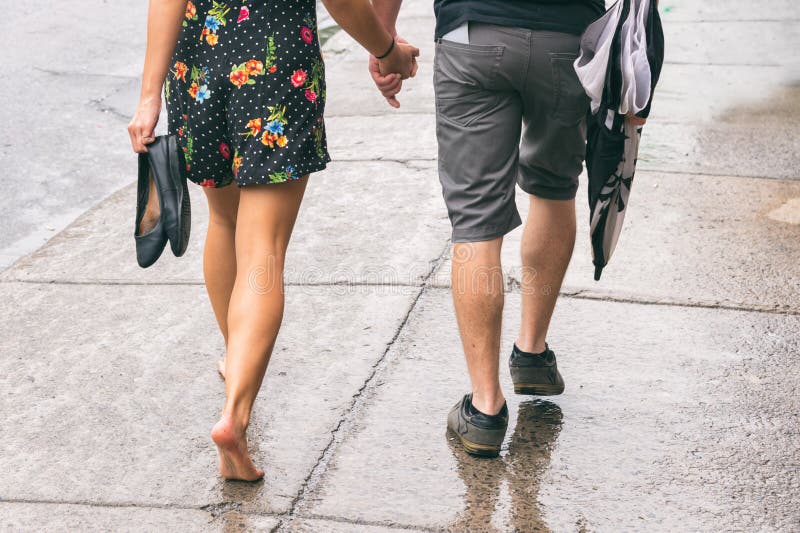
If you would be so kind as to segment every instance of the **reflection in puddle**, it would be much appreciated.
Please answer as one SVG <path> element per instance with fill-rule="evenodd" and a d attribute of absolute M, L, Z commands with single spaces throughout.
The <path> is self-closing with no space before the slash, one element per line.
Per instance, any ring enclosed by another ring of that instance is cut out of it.
<path fill-rule="evenodd" d="M 220 479 L 221 487 L 220 493 L 221 499 L 224 503 L 220 506 L 222 511 L 219 516 L 221 523 L 221 530 L 226 533 L 260 530 L 254 525 L 253 520 L 262 520 L 257 516 L 249 516 L 236 511 L 252 509 L 262 496 L 265 486 L 264 478 L 256 482 L 236 481 L 224 481 Z M 262 440 L 257 424 L 252 424 L 253 433 L 248 441 L 248 450 L 253 457 L 261 457 L 259 445 Z"/>
<path fill-rule="evenodd" d="M 244 506 L 246 509 L 257 500 L 264 486 L 263 480 L 254 483 L 250 482 L 230 481 L 223 482 L 221 494 L 224 502 L 232 502 L 227 504 L 223 504 L 223 507 L 230 506 L 219 515 L 221 523 L 221 530 L 225 533 L 230 533 L 253 530 L 253 526 L 250 522 L 253 518 L 257 519 L 260 517 L 252 517 L 236 511 Z"/>
<path fill-rule="evenodd" d="M 458 474 L 465 485 L 464 509 L 448 529 L 454 531 L 521 531 L 530 532 L 549 531 L 542 517 L 538 502 L 538 495 L 541 479 L 549 467 L 551 454 L 562 426 L 562 413 L 559 406 L 549 401 L 533 400 L 520 404 L 515 428 L 511 436 L 507 454 L 499 459 L 484 459 L 469 456 L 456 441 L 448 438 L 448 442 L 456 459 Z M 498 509 L 504 507 L 508 498 L 510 507 L 507 517 L 508 523 L 501 526 L 493 525 L 493 517 Z"/>

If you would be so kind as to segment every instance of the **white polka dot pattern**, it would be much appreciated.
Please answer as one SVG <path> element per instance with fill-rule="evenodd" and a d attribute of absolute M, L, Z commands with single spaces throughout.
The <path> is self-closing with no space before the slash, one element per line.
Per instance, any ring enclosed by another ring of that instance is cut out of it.
<path fill-rule="evenodd" d="M 183 27 L 165 87 L 170 133 L 176 134 L 185 157 L 188 179 L 205 187 L 222 187 L 235 180 L 239 186 L 288 181 L 323 169 L 330 160 L 327 150 L 323 115 L 326 97 L 324 65 L 318 40 L 314 0 L 247 0 L 236 3 L 212 0 L 188 1 Z"/>

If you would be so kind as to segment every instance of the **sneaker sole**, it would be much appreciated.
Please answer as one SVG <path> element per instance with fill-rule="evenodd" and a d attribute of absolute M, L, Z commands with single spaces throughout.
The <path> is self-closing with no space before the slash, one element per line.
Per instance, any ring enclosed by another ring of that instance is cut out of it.
<path fill-rule="evenodd" d="M 517 384 L 514 384 L 514 390 L 516 394 L 525 395 L 547 396 L 560 395 L 564 390 L 564 386 L 551 385 L 547 384 L 534 384 L 521 383 Z"/>
<path fill-rule="evenodd" d="M 490 445 L 475 443 L 450 430 L 454 434 L 458 437 L 465 451 L 471 455 L 482 457 L 488 457 L 493 458 L 499 456 L 501 445 Z"/>

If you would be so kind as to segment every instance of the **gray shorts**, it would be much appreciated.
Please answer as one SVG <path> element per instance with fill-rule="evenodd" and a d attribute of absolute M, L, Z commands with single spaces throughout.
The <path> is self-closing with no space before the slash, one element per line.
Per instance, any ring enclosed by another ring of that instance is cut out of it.
<path fill-rule="evenodd" d="M 436 103 L 439 173 L 446 205 L 453 228 L 453 242 L 468 242 L 489 240 L 501 236 L 522 223 L 514 199 L 516 181 L 525 192 L 546 199 L 567 200 L 575 197 L 585 152 L 586 132 L 585 117 L 590 103 L 572 67 L 579 48 L 580 36 L 568 34 L 475 23 L 469 23 L 469 45 L 439 40 L 436 46 L 434 77 Z"/>

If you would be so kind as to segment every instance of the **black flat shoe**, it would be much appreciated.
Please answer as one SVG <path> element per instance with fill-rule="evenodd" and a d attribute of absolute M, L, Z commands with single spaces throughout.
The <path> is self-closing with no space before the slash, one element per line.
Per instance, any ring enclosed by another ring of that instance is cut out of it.
<path fill-rule="evenodd" d="M 145 234 L 139 235 L 139 230 L 149 198 L 150 182 L 150 168 L 147 154 L 139 154 L 139 164 L 138 171 L 136 216 L 134 232 L 137 260 L 140 267 L 146 268 L 155 263 L 162 253 L 166 245 L 168 239 L 164 230 L 164 226 L 160 217 L 155 226 Z"/>
<path fill-rule="evenodd" d="M 161 220 L 173 253 L 177 257 L 182 256 L 187 248 L 190 234 L 191 218 L 191 209 L 187 181 L 183 171 L 185 164 L 183 154 L 178 145 L 175 135 L 158 136 L 154 142 L 147 145 L 149 165 L 153 173 L 161 202 Z"/>

